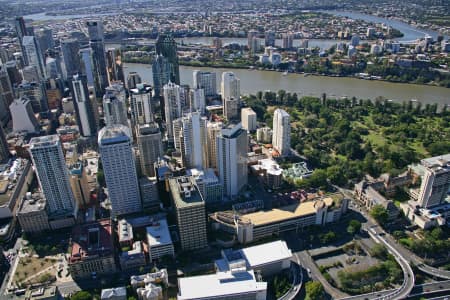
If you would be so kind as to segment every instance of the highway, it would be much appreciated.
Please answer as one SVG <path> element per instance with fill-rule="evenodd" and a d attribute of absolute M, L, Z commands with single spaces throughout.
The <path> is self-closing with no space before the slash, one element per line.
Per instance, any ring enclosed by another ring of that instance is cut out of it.
<path fill-rule="evenodd" d="M 289 291 L 286 294 L 276 300 L 291 300 L 296 299 L 297 295 L 300 291 L 303 285 L 303 269 L 302 269 L 300 260 L 297 254 L 294 254 L 293 258 L 295 259 L 291 262 L 291 266 L 294 278 L 293 281 L 293 285 Z"/>
<path fill-rule="evenodd" d="M 435 282 L 418 285 L 415 286 L 409 295 L 408 299 L 409 298 L 440 292 L 444 292 L 448 291 L 450 295 L 450 280 L 446 281 Z"/>

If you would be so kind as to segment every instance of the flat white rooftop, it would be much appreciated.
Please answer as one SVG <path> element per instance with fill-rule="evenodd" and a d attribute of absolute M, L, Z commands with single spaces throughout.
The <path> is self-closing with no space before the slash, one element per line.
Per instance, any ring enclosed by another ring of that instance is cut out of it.
<path fill-rule="evenodd" d="M 219 272 L 215 274 L 191 277 L 179 278 L 178 283 L 179 289 L 178 300 L 199 299 L 210 299 L 216 297 L 230 295 L 237 295 L 263 293 L 266 293 L 267 287 L 267 282 L 257 282 L 254 273 L 251 269 L 250 271 L 245 271 L 233 274 L 230 272 Z"/>
<path fill-rule="evenodd" d="M 254 268 L 262 265 L 284 260 L 291 259 L 292 255 L 291 250 L 287 246 L 286 242 L 280 240 L 275 242 L 267 243 L 251 247 L 241 249 L 240 251 L 247 261 L 249 268 Z"/>
<path fill-rule="evenodd" d="M 150 247 L 155 247 L 165 245 L 172 244 L 172 242 L 166 219 L 161 219 L 151 224 L 153 225 L 146 227 L 147 233 L 147 238 L 149 246 Z"/>

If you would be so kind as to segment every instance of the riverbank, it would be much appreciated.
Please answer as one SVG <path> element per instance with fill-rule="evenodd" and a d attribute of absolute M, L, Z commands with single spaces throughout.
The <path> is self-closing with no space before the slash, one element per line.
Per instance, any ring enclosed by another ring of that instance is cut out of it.
<path fill-rule="evenodd" d="M 229 63 L 224 63 L 206 62 L 204 63 L 196 61 L 195 62 L 179 61 L 179 65 L 184 66 L 198 68 L 208 68 L 219 69 L 223 68 L 228 69 L 242 69 L 253 70 L 282 73 L 286 72 L 294 74 L 305 74 L 305 76 L 315 76 L 330 77 L 337 78 L 335 77 L 350 78 L 364 80 L 378 81 L 394 83 L 401 84 L 410 84 L 428 86 L 437 87 L 450 88 L 450 86 L 444 85 L 440 85 L 434 82 L 426 82 L 428 83 L 419 82 L 416 80 L 408 81 L 404 81 L 392 79 L 389 79 L 385 77 L 367 75 L 351 74 L 331 74 L 315 72 L 296 72 L 291 70 L 285 69 L 276 69 L 264 67 L 260 67 L 249 64 Z M 147 59 L 124 59 L 123 61 L 124 63 L 147 64 L 151 64 L 151 59 Z"/>

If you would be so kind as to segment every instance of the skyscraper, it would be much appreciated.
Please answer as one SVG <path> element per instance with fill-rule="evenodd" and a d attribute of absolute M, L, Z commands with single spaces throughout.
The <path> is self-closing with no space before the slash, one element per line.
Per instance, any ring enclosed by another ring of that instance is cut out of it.
<path fill-rule="evenodd" d="M 163 156 L 163 152 L 162 141 L 161 133 L 157 123 L 152 123 L 148 124 L 142 125 L 137 125 L 136 130 L 138 148 L 139 148 L 141 170 L 146 176 L 155 177 L 154 163 Z"/>
<path fill-rule="evenodd" d="M 123 83 L 125 83 L 125 79 L 124 75 L 122 59 L 122 54 L 120 49 L 119 49 L 112 48 L 107 50 L 107 68 L 108 76 L 110 84 L 115 81 L 119 81 Z"/>
<path fill-rule="evenodd" d="M 103 23 L 99 20 L 94 21 L 87 21 L 86 26 L 87 24 L 89 39 L 89 44 L 92 51 L 92 55 L 93 67 L 95 83 L 95 89 L 97 97 L 102 97 L 104 90 L 108 85 L 108 80 L 106 60 L 105 50 L 104 46 L 104 42 Z"/>
<path fill-rule="evenodd" d="M 421 160 L 421 164 L 424 169 L 424 174 L 422 178 L 421 186 L 419 192 L 418 202 L 422 207 L 427 208 L 441 204 L 447 196 L 448 191 L 450 187 L 450 154 L 449 154 Z"/>
<path fill-rule="evenodd" d="M 233 198 L 238 195 L 239 191 L 247 184 L 248 175 L 247 168 L 247 162 L 248 142 L 247 131 L 243 129 L 241 123 L 236 124 L 230 124 L 227 128 L 222 129 L 221 133 L 217 138 L 216 144 L 217 166 L 220 181 L 224 187 L 224 194 L 229 198 Z"/>
<path fill-rule="evenodd" d="M 182 117 L 174 121 L 175 148 L 181 152 L 183 161 L 183 166 L 187 168 L 193 168 L 202 169 L 206 167 L 207 155 L 207 135 L 206 133 L 207 119 L 201 116 L 200 112 L 192 112 L 194 113 L 189 113 Z"/>
<path fill-rule="evenodd" d="M 194 177 L 190 176 L 185 176 L 168 179 L 171 199 L 175 208 L 178 230 L 179 230 L 181 246 L 183 250 L 191 250 L 203 248 L 207 246 L 206 221 L 205 202 L 196 184 Z"/>
<path fill-rule="evenodd" d="M 0 121 L 4 123 L 2 124 L 7 124 L 8 121 L 10 117 L 8 109 L 7 109 L 14 99 L 13 89 L 7 69 L 5 65 L 0 65 L 0 101 L 4 106 L 4 110 L 0 111 Z"/>
<path fill-rule="evenodd" d="M 275 47 L 275 32 L 271 30 L 269 30 L 265 32 L 265 46 L 268 47 L 268 46 Z"/>
<path fill-rule="evenodd" d="M 274 113 L 273 124 L 273 133 L 272 142 L 273 146 L 278 152 L 281 156 L 285 156 L 289 155 L 290 151 L 290 135 L 291 131 L 290 122 L 290 117 L 288 113 L 282 109 L 276 109 Z"/>
<path fill-rule="evenodd" d="M 193 87 L 196 89 L 203 89 L 206 97 L 212 97 L 217 95 L 217 87 L 216 74 L 215 72 L 203 71 L 195 70 L 193 73 Z"/>
<path fill-rule="evenodd" d="M 127 88 L 130 89 L 136 88 L 137 84 L 142 83 L 142 80 L 140 76 L 137 72 L 131 72 L 128 74 L 127 81 Z"/>
<path fill-rule="evenodd" d="M 66 39 L 60 41 L 61 49 L 65 68 L 64 77 L 67 80 L 69 80 L 75 75 L 81 72 L 81 66 L 79 54 L 79 42 L 75 39 Z"/>
<path fill-rule="evenodd" d="M 10 155 L 8 144 L 6 138 L 5 132 L 4 131 L 3 126 L 0 126 L 0 162 L 2 162 L 8 159 Z"/>
<path fill-rule="evenodd" d="M 40 127 L 38 122 L 33 112 L 32 106 L 30 101 L 26 98 L 18 98 L 20 99 L 15 99 L 9 108 L 12 116 L 13 126 L 13 132 L 23 132 L 34 133 L 39 132 Z"/>
<path fill-rule="evenodd" d="M 256 39 L 258 35 L 258 31 L 254 30 L 250 30 L 247 35 L 247 45 L 250 50 L 252 49 L 252 45 L 255 38 Z"/>
<path fill-rule="evenodd" d="M 57 135 L 36 137 L 31 139 L 29 149 L 39 184 L 46 198 L 50 215 L 66 216 L 71 215 L 75 217 L 77 209 L 74 196 L 70 186 L 69 176 L 60 140 Z"/>
<path fill-rule="evenodd" d="M 293 47 L 293 45 L 294 35 L 290 32 L 286 33 L 285 32 L 282 36 L 282 48 L 287 49 L 292 49 Z"/>
<path fill-rule="evenodd" d="M 204 115 L 205 111 L 206 105 L 204 90 L 202 89 L 190 89 L 189 92 L 189 102 L 190 111 L 193 112 L 197 111 Z"/>
<path fill-rule="evenodd" d="M 241 120 L 243 129 L 250 131 L 252 131 L 256 130 L 257 124 L 257 116 L 253 109 L 248 107 L 249 108 L 243 108 L 241 111 Z"/>
<path fill-rule="evenodd" d="M 95 87 L 94 68 L 94 66 L 92 58 L 92 50 L 89 48 L 84 48 L 79 50 L 81 73 L 86 76 L 88 85 L 90 87 Z"/>
<path fill-rule="evenodd" d="M 77 122 L 82 136 L 87 137 L 94 136 L 97 131 L 97 124 L 95 116 L 95 103 L 92 103 L 91 98 L 90 100 L 87 84 L 86 76 L 80 75 L 75 75 L 71 81 L 71 87 L 72 97 L 77 118 Z"/>
<path fill-rule="evenodd" d="M 41 28 L 37 31 L 36 35 L 43 57 L 45 57 L 45 55 L 46 51 L 53 48 L 54 46 L 53 34 L 52 29 L 48 28 Z"/>
<path fill-rule="evenodd" d="M 163 90 L 164 98 L 165 120 L 167 125 L 166 132 L 168 138 L 172 143 L 174 135 L 172 125 L 175 119 L 182 117 L 182 111 L 181 100 L 180 96 L 182 92 L 180 86 L 170 82 L 164 86 Z"/>
<path fill-rule="evenodd" d="M 23 17 L 16 17 L 15 20 L 15 24 L 14 22 L 16 32 L 19 42 L 20 47 L 22 51 L 22 53 L 25 53 L 25 51 L 23 47 L 23 37 L 27 35 L 27 29 L 25 23 L 25 21 Z M 24 54 L 23 56 L 25 66 L 26 65 L 28 65 L 28 63 L 26 55 Z"/>
<path fill-rule="evenodd" d="M 130 137 L 127 132 L 127 128 L 122 125 L 116 125 L 109 127 L 105 127 L 100 130 L 98 138 L 99 150 L 103 167 L 105 179 L 109 194 L 109 199 L 111 203 L 111 215 L 114 217 L 120 215 L 138 212 L 142 210 L 141 201 L 137 176 L 135 160 Z"/>
<path fill-rule="evenodd" d="M 208 122 L 207 125 L 207 168 L 212 168 L 216 169 L 217 167 L 217 138 L 220 134 L 223 126 L 223 123 L 219 122 Z"/>
<path fill-rule="evenodd" d="M 127 115 L 126 98 L 125 90 L 122 84 L 115 83 L 106 88 L 104 97 L 103 98 L 103 109 L 105 122 L 107 126 L 113 126 L 111 125 L 121 124 L 127 127 L 129 126 L 128 121 Z"/>
<path fill-rule="evenodd" d="M 240 79 L 235 76 L 233 72 L 223 72 L 222 74 L 221 91 L 224 108 L 224 113 L 225 117 L 229 120 L 238 119 L 239 117 L 240 99 Z"/>
<path fill-rule="evenodd" d="M 169 34 L 160 34 L 157 40 L 155 45 L 156 53 L 163 56 L 168 59 L 170 67 L 170 81 L 174 83 L 179 85 L 180 83 L 179 64 L 178 60 L 177 47 L 176 43 L 173 37 Z"/>
<path fill-rule="evenodd" d="M 155 96 L 161 96 L 164 85 L 166 85 L 170 80 L 170 65 L 168 59 L 161 55 L 156 55 L 152 65 L 153 80 L 155 92 Z"/>
<path fill-rule="evenodd" d="M 138 125 L 142 125 L 150 123 L 154 121 L 151 102 L 152 96 L 152 89 L 149 85 L 143 84 L 137 84 L 136 88 L 130 89 L 130 95 L 131 117 L 133 126 Z"/>
<path fill-rule="evenodd" d="M 44 79 L 45 77 L 45 67 L 43 58 L 42 53 L 38 44 L 37 39 L 33 36 L 24 36 L 22 41 L 23 45 L 24 55 L 26 58 L 26 60 L 30 66 L 35 66 L 38 68 L 41 78 Z"/>

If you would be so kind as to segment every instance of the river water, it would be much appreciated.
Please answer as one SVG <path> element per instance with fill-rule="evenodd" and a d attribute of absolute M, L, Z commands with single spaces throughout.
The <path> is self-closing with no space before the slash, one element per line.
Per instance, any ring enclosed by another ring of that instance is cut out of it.
<path fill-rule="evenodd" d="M 350 98 L 354 96 L 360 99 L 374 99 L 379 96 L 398 102 L 408 101 L 415 98 L 423 104 L 431 103 L 429 104 L 438 103 L 440 108 L 446 105 L 450 105 L 450 89 L 439 87 L 410 84 L 393 83 L 381 81 L 362 80 L 353 78 L 317 76 L 305 76 L 301 74 L 289 74 L 283 77 L 281 72 L 264 71 L 243 69 L 231 69 L 241 81 L 240 85 L 242 94 L 254 94 L 258 91 L 264 91 L 266 90 L 277 91 L 281 89 L 292 92 L 296 92 L 300 96 L 319 96 L 324 92 L 330 97 L 335 97 L 339 98 L 345 96 Z M 230 69 L 214 68 L 197 68 L 184 66 L 180 66 L 180 79 L 182 84 L 193 85 L 193 71 L 197 69 L 211 71 L 217 73 L 217 87 L 220 91 L 220 80 L 222 72 L 231 70 Z M 145 82 L 153 84 L 151 65 L 143 64 L 135 64 L 127 63 L 125 66 L 125 77 L 132 71 L 137 72 Z"/>

